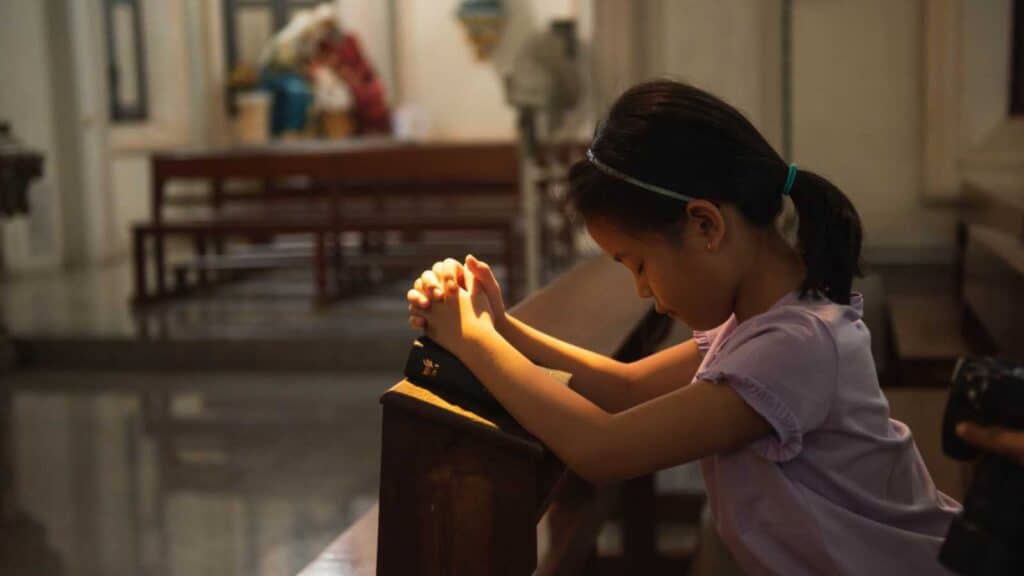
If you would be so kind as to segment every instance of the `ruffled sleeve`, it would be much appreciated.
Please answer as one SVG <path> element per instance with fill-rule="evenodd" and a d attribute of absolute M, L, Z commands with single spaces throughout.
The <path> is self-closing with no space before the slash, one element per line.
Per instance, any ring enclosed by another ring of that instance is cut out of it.
<path fill-rule="evenodd" d="M 721 383 L 732 387 L 774 429 L 774 434 L 758 440 L 751 447 L 764 458 L 779 462 L 793 459 L 802 451 L 804 435 L 822 425 L 831 408 L 836 386 L 838 363 L 835 342 L 827 326 L 818 317 L 790 310 L 748 325 L 740 324 L 720 347 L 713 358 L 696 374 L 695 379 Z"/>

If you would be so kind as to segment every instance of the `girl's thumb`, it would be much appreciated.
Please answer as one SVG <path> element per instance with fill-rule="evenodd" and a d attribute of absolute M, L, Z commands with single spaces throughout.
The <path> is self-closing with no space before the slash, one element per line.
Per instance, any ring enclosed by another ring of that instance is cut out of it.
<path fill-rule="evenodd" d="M 466 259 L 466 263 L 477 280 L 483 282 L 485 288 L 489 289 L 495 286 L 496 282 L 490 267 L 485 263 L 478 260 L 473 255 L 468 255 Z"/>

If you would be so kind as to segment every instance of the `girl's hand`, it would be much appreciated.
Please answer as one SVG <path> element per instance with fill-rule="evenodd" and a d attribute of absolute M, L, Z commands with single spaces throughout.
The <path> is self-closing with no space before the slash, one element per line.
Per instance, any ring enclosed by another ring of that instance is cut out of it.
<path fill-rule="evenodd" d="M 465 277 L 466 288 L 455 286 L 444 292 L 442 299 L 432 301 L 430 308 L 421 313 L 426 322 L 425 333 L 438 344 L 460 357 L 470 351 L 467 347 L 486 338 L 491 334 L 496 334 L 493 319 L 493 313 L 487 296 L 481 284 L 475 281 L 472 273 L 466 272 Z"/>
<path fill-rule="evenodd" d="M 429 310 L 433 301 L 442 300 L 446 291 L 460 287 L 465 288 L 465 278 L 462 264 L 451 258 L 442 261 L 436 262 L 431 269 L 424 271 L 420 277 L 414 282 L 413 288 L 407 292 L 407 298 L 409 314 L 409 324 L 415 329 L 426 329 L 426 322 L 425 311 Z"/>
<path fill-rule="evenodd" d="M 487 263 L 477 260 L 473 255 L 466 255 L 465 269 L 470 272 L 474 280 L 487 297 L 492 312 L 492 316 L 495 327 L 499 332 L 503 330 L 507 321 L 507 315 L 501 289 L 490 267 Z"/>
<path fill-rule="evenodd" d="M 492 311 L 493 324 L 501 332 L 507 320 L 501 289 L 488 264 L 478 260 L 473 255 L 467 255 L 465 266 L 456 260 L 449 258 L 442 262 L 435 263 L 431 270 L 425 271 L 407 294 L 407 300 L 409 304 L 409 324 L 416 329 L 425 329 L 427 325 L 426 318 L 423 312 L 430 309 L 431 302 L 441 300 L 446 288 L 451 289 L 451 285 L 466 289 L 466 271 L 470 271 L 487 297 Z"/>

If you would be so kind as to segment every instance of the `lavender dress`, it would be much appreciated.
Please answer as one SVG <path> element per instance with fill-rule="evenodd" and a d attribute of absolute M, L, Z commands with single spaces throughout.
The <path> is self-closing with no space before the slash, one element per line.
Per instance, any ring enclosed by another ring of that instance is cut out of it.
<path fill-rule="evenodd" d="M 936 559 L 952 517 L 961 510 L 957 502 L 936 489 L 906 425 L 889 418 L 888 402 L 880 389 L 870 348 L 870 333 L 861 318 L 864 303 L 857 293 L 847 307 L 819 298 L 800 299 L 797 291 L 783 297 L 767 311 L 738 325 L 734 316 L 714 330 L 694 333 L 704 359 L 694 379 L 714 381 L 731 387 L 774 428 L 774 433 L 738 450 L 705 458 L 701 463 L 717 530 L 742 568 L 749 574 L 815 575 L 948 574 Z"/>

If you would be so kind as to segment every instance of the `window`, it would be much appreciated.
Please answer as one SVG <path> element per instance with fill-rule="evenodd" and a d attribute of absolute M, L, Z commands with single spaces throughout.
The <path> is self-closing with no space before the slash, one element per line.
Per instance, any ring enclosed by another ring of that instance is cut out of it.
<path fill-rule="evenodd" d="M 140 0 L 104 0 L 104 10 L 107 46 L 107 64 L 109 88 L 109 108 L 111 120 L 115 122 L 136 122 L 145 121 L 148 116 L 148 98 L 146 77 L 145 54 Z"/>

